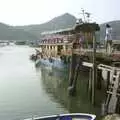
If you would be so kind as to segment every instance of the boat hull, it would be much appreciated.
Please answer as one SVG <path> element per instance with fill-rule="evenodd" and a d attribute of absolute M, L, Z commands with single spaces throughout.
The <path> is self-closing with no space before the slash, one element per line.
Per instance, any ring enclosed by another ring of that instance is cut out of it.
<path fill-rule="evenodd" d="M 49 67 L 61 69 L 67 68 L 68 65 L 66 63 L 65 65 L 63 61 L 59 59 L 54 58 L 50 60 L 48 59 L 38 59 L 35 64 L 37 66 L 41 65 L 41 64 Z"/>
<path fill-rule="evenodd" d="M 71 114 L 67 114 L 55 115 L 40 117 L 27 119 L 24 120 L 95 120 L 96 116 L 91 114 L 75 113 Z"/>

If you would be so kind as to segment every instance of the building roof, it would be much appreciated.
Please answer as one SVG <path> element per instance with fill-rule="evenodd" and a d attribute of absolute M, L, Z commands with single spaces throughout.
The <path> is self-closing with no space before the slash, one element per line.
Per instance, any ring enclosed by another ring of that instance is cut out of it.
<path fill-rule="evenodd" d="M 74 29 L 72 28 L 65 28 L 67 29 L 62 29 L 51 31 L 46 31 L 41 33 L 41 35 L 52 34 L 60 33 L 61 32 L 66 31 L 70 31 Z"/>
<path fill-rule="evenodd" d="M 83 31 L 84 32 L 88 32 L 99 31 L 100 29 L 99 25 L 95 23 L 83 23 L 81 24 L 77 24 L 71 28 L 61 29 L 53 31 L 46 31 L 41 33 L 41 35 L 52 34 L 58 34 L 62 33 L 64 34 L 68 33 L 66 34 L 70 33 L 68 32 L 73 33 Z"/>

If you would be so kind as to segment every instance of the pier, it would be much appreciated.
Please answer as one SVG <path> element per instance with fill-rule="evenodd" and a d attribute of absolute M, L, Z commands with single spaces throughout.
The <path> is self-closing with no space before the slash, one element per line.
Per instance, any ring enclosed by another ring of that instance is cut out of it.
<path fill-rule="evenodd" d="M 43 33 L 43 37 L 42 40 L 39 45 L 41 49 L 40 58 L 45 59 L 59 58 L 65 62 L 65 63 L 70 65 L 68 68 L 69 73 L 68 84 L 68 94 L 73 97 L 76 93 L 76 89 L 78 78 L 79 73 L 84 70 L 88 72 L 89 74 L 88 85 L 87 90 L 90 97 L 91 104 L 95 106 L 96 100 L 96 89 L 100 90 L 104 87 L 102 85 L 103 81 L 105 85 L 105 91 L 106 97 L 104 101 L 104 104 L 102 104 L 103 113 L 101 114 L 105 115 L 111 113 L 120 113 L 120 109 L 119 104 L 120 100 L 119 95 L 120 97 L 120 88 L 119 84 L 120 80 L 120 69 L 118 68 L 120 65 L 120 57 L 119 52 L 115 52 L 118 50 L 120 43 L 118 40 L 111 40 L 106 42 L 106 47 L 102 48 L 101 49 L 100 44 L 97 36 L 100 29 L 99 25 L 95 23 L 83 22 L 78 22 L 73 28 L 60 30 L 60 31 L 49 32 Z M 106 73 L 106 77 L 105 79 L 103 75 L 104 71 Z M 69 61 L 68 59 L 69 56 Z"/>

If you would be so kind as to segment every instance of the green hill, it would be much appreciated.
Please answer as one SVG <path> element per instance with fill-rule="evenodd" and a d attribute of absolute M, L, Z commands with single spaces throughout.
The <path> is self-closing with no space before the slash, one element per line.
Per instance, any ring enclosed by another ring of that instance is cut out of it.
<path fill-rule="evenodd" d="M 22 26 L 11 26 L 1 23 L 0 24 L 0 40 L 36 40 L 40 39 L 40 33 L 46 31 L 56 30 L 66 28 L 72 27 L 75 23 L 76 19 L 75 17 L 67 13 L 65 14 L 64 14 L 55 18 L 50 21 L 43 24 L 34 25 Z"/>
<path fill-rule="evenodd" d="M 73 27 L 75 25 L 76 19 L 74 16 L 68 13 L 67 13 L 65 14 L 64 14 L 60 16 L 56 17 L 48 22 L 44 23 L 45 24 L 35 25 L 22 26 L 18 26 L 15 28 L 22 30 L 23 30 L 32 34 L 33 35 L 38 36 L 36 37 L 40 37 L 40 33 L 46 31 L 58 30 L 61 29 Z M 100 33 L 100 37 L 101 41 L 103 41 L 105 37 L 105 26 L 107 23 L 110 24 L 113 30 L 112 33 L 112 38 L 115 39 L 120 39 L 120 22 L 119 20 L 117 21 L 113 21 L 101 24 L 100 27 L 101 28 Z"/>
<path fill-rule="evenodd" d="M 73 27 L 74 23 L 75 25 L 76 19 L 76 18 L 70 14 L 66 13 L 67 14 L 64 14 L 60 16 L 54 18 L 48 22 L 42 24 L 36 25 L 21 26 L 14 27 L 17 29 L 23 30 L 28 32 L 32 34 L 38 36 L 36 37 L 40 37 L 40 33 L 46 31 L 57 30 L 67 28 Z"/>
<path fill-rule="evenodd" d="M 60 16 L 56 17 L 49 21 L 45 23 L 41 24 L 34 25 L 20 26 L 11 26 L 1 23 L 0 24 L 0 39 L 3 40 L 36 40 L 40 39 L 40 36 L 41 32 L 57 30 L 61 29 L 70 28 L 74 26 L 76 22 L 76 18 L 72 15 L 68 13 L 64 14 Z M 110 24 L 113 29 L 113 31 L 112 35 L 113 39 L 120 39 L 120 21 L 111 21 L 113 22 L 108 22 L 109 25 Z M 100 39 L 103 40 L 104 40 L 105 36 L 105 24 L 106 24 L 108 23 L 105 23 L 100 25 L 101 29 L 100 34 Z"/>
<path fill-rule="evenodd" d="M 0 40 L 32 40 L 39 39 L 35 36 L 30 34 L 31 33 L 26 32 L 23 30 L 19 30 L 14 28 L 14 27 L 1 23 L 0 24 Z"/>

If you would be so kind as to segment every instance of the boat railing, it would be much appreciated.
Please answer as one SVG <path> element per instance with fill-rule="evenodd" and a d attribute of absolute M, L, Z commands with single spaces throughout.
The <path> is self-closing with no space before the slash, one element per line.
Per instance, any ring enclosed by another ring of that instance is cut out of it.
<path fill-rule="evenodd" d="M 39 117 L 35 117 L 34 119 L 34 117 L 27 119 L 23 119 L 26 120 L 51 120 L 52 118 L 56 120 L 59 119 L 60 120 L 60 118 L 66 117 L 65 118 L 70 116 L 72 120 L 72 116 L 74 118 L 75 116 L 76 120 L 78 119 L 79 120 L 95 120 L 96 118 L 96 116 L 92 114 L 76 113 L 71 113 L 69 114 L 64 114 L 54 115 Z"/>

